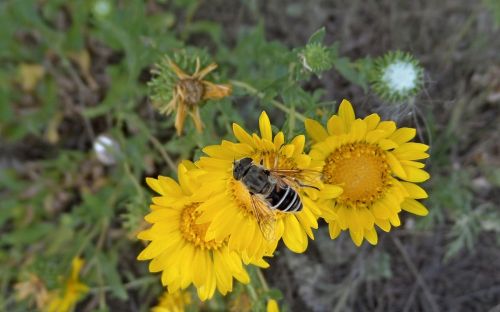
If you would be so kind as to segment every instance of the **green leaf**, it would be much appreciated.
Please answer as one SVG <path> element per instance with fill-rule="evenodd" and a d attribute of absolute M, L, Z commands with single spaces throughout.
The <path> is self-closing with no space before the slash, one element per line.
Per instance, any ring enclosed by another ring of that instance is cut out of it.
<path fill-rule="evenodd" d="M 117 258 L 117 254 L 113 252 L 106 255 L 102 254 L 99 254 L 98 261 L 102 271 L 106 278 L 106 280 L 109 284 L 112 294 L 119 299 L 124 300 L 128 299 L 128 295 L 120 276 L 120 272 L 118 270 Z"/>
<path fill-rule="evenodd" d="M 325 27 L 323 27 L 319 29 L 311 35 L 308 41 L 308 44 L 312 44 L 317 43 L 319 44 L 323 42 L 326 32 Z"/>
<path fill-rule="evenodd" d="M 346 79 L 353 83 L 357 84 L 365 89 L 368 87 L 367 83 L 362 74 L 354 68 L 354 64 L 350 62 L 349 58 L 344 57 L 334 58 L 334 66 L 337 71 Z"/>

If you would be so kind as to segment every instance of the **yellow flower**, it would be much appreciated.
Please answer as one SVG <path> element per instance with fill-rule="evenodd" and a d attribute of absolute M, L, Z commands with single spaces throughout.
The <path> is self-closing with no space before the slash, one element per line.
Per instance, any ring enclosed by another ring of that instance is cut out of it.
<path fill-rule="evenodd" d="M 49 295 L 48 312 L 65 312 L 70 311 L 74 306 L 89 290 L 87 286 L 79 281 L 79 275 L 82 268 L 84 264 L 84 260 L 77 257 L 72 260 L 72 266 L 71 273 L 70 277 L 66 280 L 63 288 L 52 291 Z"/>
<path fill-rule="evenodd" d="M 213 99 L 220 99 L 231 94 L 232 90 L 231 85 L 225 84 L 215 84 L 203 79 L 205 76 L 217 68 L 217 64 L 212 63 L 200 71 L 200 59 L 196 57 L 196 70 L 192 75 L 188 75 L 173 62 L 169 58 L 167 62 L 170 68 L 176 75 L 179 80 L 175 84 L 172 98 L 168 104 L 163 110 L 168 115 L 176 111 L 175 127 L 179 136 L 182 132 L 186 116 L 186 113 L 190 115 L 199 133 L 203 128 L 203 124 L 200 117 L 199 106 L 203 101 Z"/>
<path fill-rule="evenodd" d="M 197 289 L 198 295 L 202 301 L 211 298 L 214 294 L 216 287 L 223 296 L 233 288 L 233 277 L 243 283 L 249 283 L 249 277 L 237 253 L 228 249 L 227 241 L 217 241 L 210 239 L 205 239 L 205 234 L 208 228 L 208 224 L 198 224 L 200 213 L 197 209 L 202 203 L 197 195 L 200 185 L 188 176 L 188 171 L 195 169 L 192 163 L 185 161 L 179 165 L 178 172 L 179 184 L 170 178 L 161 176 L 157 179 L 150 178 L 146 179 L 147 184 L 161 196 L 153 198 L 152 211 L 144 219 L 153 225 L 148 229 L 139 233 L 137 238 L 151 242 L 139 255 L 137 260 L 147 260 L 152 259 L 148 267 L 151 272 L 162 272 L 161 279 L 163 285 L 168 286 L 168 291 L 172 292 L 186 288 L 192 283 Z"/>
<path fill-rule="evenodd" d="M 417 199 L 427 198 L 427 194 L 417 183 L 427 180 L 430 176 L 423 168 L 424 164 L 418 161 L 429 156 L 426 152 L 429 147 L 425 144 L 409 142 L 417 134 L 414 128 L 397 128 L 394 121 L 380 121 L 378 114 L 372 114 L 363 119 L 355 118 L 354 110 L 349 102 L 344 100 L 341 104 L 337 115 L 333 115 L 328 121 L 326 129 L 316 121 L 309 119 L 305 121 L 306 131 L 315 143 L 309 153 L 313 160 L 323 167 L 323 183 L 342 186 L 344 192 L 334 200 L 322 200 L 317 204 L 322 208 L 323 217 L 329 224 L 330 235 L 332 239 L 336 238 L 342 230 L 349 230 L 351 238 L 358 247 L 365 238 L 370 244 L 376 244 L 378 239 L 374 224 L 387 232 L 392 228 L 400 225 L 399 212 L 404 210 L 423 217 L 429 212 Z"/>
<path fill-rule="evenodd" d="M 182 291 L 181 290 L 171 293 L 165 291 L 160 298 L 158 305 L 152 308 L 151 312 L 185 312 L 185 306 L 191 304 L 191 294 L 187 291 Z"/>
<path fill-rule="evenodd" d="M 273 299 L 269 299 L 267 303 L 267 312 L 279 312 L 279 307 L 277 301 Z"/>
<path fill-rule="evenodd" d="M 228 240 L 229 249 L 238 251 L 245 263 L 262 258 L 273 253 L 280 238 L 282 238 L 287 247 L 295 252 L 304 252 L 308 244 L 308 236 L 313 239 L 313 234 L 311 228 L 317 228 L 317 221 L 320 211 L 309 197 L 305 195 L 305 191 L 314 194 L 313 190 L 300 190 L 303 207 L 302 211 L 297 213 L 287 213 L 277 212 L 277 219 L 275 223 L 276 233 L 274 241 L 266 240 L 260 229 L 253 210 L 250 194 L 245 185 L 233 177 L 233 161 L 247 157 L 251 157 L 256 164 L 263 162 L 264 167 L 272 168 L 277 157 L 279 162 L 277 167 L 281 169 L 309 169 L 311 161 L 309 156 L 303 152 L 305 141 L 304 135 L 296 136 L 289 144 L 285 144 L 284 134 L 280 132 L 273 137 L 270 121 L 267 115 L 264 111 L 260 117 L 259 122 L 261 136 L 248 134 L 244 129 L 237 124 L 233 124 L 233 132 L 239 143 L 224 141 L 219 145 L 207 146 L 203 150 L 209 157 L 202 157 L 196 164 L 202 170 L 197 178 L 205 187 L 197 191 L 209 197 L 199 208 L 202 213 L 200 221 L 211 221 L 207 231 L 207 239 L 218 241 Z"/>

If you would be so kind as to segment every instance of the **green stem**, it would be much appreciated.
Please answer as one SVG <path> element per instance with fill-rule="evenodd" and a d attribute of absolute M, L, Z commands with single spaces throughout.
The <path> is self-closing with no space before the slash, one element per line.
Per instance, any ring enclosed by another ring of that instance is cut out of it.
<path fill-rule="evenodd" d="M 253 95 L 261 99 L 265 99 L 265 94 L 249 84 L 245 82 L 236 80 L 230 80 L 230 83 L 235 86 L 240 88 L 246 91 L 248 94 Z M 282 103 L 274 99 L 270 99 L 270 103 L 277 108 L 293 116 L 303 122 L 307 119 L 305 116 L 291 109 Z"/>
<path fill-rule="evenodd" d="M 261 269 L 259 268 L 257 268 L 257 274 L 261 283 L 263 288 L 266 292 L 269 291 L 269 287 L 265 278 L 263 274 Z"/>
<path fill-rule="evenodd" d="M 257 293 L 255 289 L 252 284 L 253 283 L 250 283 L 246 285 L 246 289 L 247 288 L 251 298 L 252 298 L 253 301 L 257 301 L 258 299 Z"/>
<path fill-rule="evenodd" d="M 126 289 L 132 289 L 140 287 L 151 284 L 158 281 L 159 280 L 155 277 L 145 277 L 130 282 L 122 285 Z M 102 286 L 98 287 L 93 288 L 89 291 L 90 293 L 105 292 L 113 290 L 114 286 Z"/>

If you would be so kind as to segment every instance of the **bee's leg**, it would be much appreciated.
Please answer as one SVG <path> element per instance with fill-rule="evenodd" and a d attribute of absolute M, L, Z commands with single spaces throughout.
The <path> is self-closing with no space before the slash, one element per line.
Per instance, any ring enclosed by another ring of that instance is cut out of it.
<path fill-rule="evenodd" d="M 320 189 L 318 187 L 305 184 L 301 183 L 300 181 L 296 181 L 299 185 L 301 187 L 307 187 L 315 189 L 319 191 Z"/>

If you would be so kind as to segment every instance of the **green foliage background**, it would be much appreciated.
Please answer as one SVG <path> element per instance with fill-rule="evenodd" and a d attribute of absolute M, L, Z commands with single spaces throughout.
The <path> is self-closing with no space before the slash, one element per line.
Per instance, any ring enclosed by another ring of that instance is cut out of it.
<path fill-rule="evenodd" d="M 426 49 L 429 38 L 414 42 L 425 70 L 427 87 L 420 96 L 396 105 L 377 99 L 368 83 L 373 59 L 386 51 L 371 55 L 367 47 L 345 49 L 357 43 L 354 37 L 347 41 L 341 29 L 315 24 L 294 43 L 291 34 L 271 35 L 272 14 L 284 14 L 292 20 L 310 9 L 307 3 L 283 2 L 284 12 L 258 1 L 206 2 L 193 0 L 155 1 L 109 1 L 110 11 L 104 16 L 95 10 L 95 1 L 33 0 L 0 2 L 0 195 L 0 311 L 27 311 L 33 307 L 29 301 L 16 301 L 14 286 L 32 273 L 40 276 L 49 289 L 57 286 L 57 276 L 69 273 L 71 259 L 80 254 L 86 261 L 83 279 L 92 289 L 76 309 L 83 311 L 145 311 L 155 304 L 162 290 L 158 277 L 147 272 L 147 265 L 134 259 L 143 246 L 134 235 L 144 225 L 142 219 L 147 212 L 151 194 L 143 181 L 146 176 L 174 175 L 177 161 L 199 158 L 202 147 L 232 138 L 231 123 L 236 122 L 250 130 L 256 129 L 259 114 L 266 109 L 275 125 L 284 130 L 288 138 L 304 132 L 302 116 L 328 119 L 344 96 L 350 98 L 360 113 L 377 112 L 418 129 L 421 140 L 431 145 L 431 179 L 428 184 L 430 216 L 419 220 L 408 217 L 403 227 L 394 231 L 376 247 L 353 248 L 346 238 L 331 242 L 323 226 L 306 256 L 279 251 L 268 272 L 251 271 L 252 285 L 238 285 L 231 296 L 191 305 L 193 310 L 226 310 L 235 297 L 247 295 L 254 301 L 253 310 L 262 311 L 267 298 L 282 299 L 281 304 L 291 310 L 316 306 L 337 309 L 380 306 L 403 307 L 405 303 L 418 308 L 450 308 L 453 296 L 432 297 L 440 282 L 453 277 L 426 272 L 479 254 L 497 249 L 500 229 L 499 197 L 500 175 L 498 150 L 493 147 L 499 138 L 498 98 L 499 46 L 490 38 L 498 38 L 498 4 L 491 0 L 475 4 L 459 30 L 449 35 L 440 51 Z M 172 118 L 157 114 L 148 97 L 150 71 L 164 56 L 179 53 L 186 47 L 207 55 L 220 66 L 208 80 L 233 83 L 234 96 L 215 102 L 209 102 L 201 109 L 206 131 L 199 135 L 188 120 L 184 136 L 176 137 Z M 115 165 L 105 166 L 96 159 L 91 144 L 103 132 L 116 139 L 122 150 Z M 223 11 L 225 5 L 251 16 L 230 30 L 223 14 L 203 15 L 203 8 L 217 7 Z M 378 287 L 382 298 L 397 284 L 407 287 L 403 302 L 379 301 L 368 289 Z M 22 65 L 37 65 L 44 73 L 31 88 L 23 85 Z M 476 266 L 483 281 L 465 292 L 487 291 L 498 298 L 500 291 L 489 288 L 494 277 Z M 301 56 L 319 54 L 312 72 L 304 68 Z M 412 49 L 407 39 L 394 39 L 394 45 L 384 45 L 388 49 Z M 451 77 L 442 77 L 433 68 L 436 63 Z M 482 308 L 491 307 L 494 300 L 479 300 Z M 421 249 L 434 263 L 415 256 Z M 479 63 L 469 55 L 485 51 Z M 471 80 L 454 79 L 462 74 L 472 76 Z M 453 72 L 450 68 L 460 63 L 464 67 Z M 332 275 L 333 279 L 319 277 L 319 272 Z M 450 84 L 443 92 L 434 85 L 438 85 Z M 314 0 L 311 5 L 321 7 L 325 3 Z M 349 7 L 359 9 L 359 0 Z M 415 287 L 404 282 L 417 280 Z M 472 295 L 464 304 L 478 299 Z M 446 12 L 449 0 L 440 9 Z"/>

